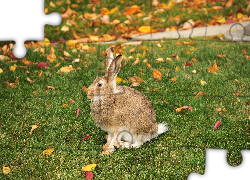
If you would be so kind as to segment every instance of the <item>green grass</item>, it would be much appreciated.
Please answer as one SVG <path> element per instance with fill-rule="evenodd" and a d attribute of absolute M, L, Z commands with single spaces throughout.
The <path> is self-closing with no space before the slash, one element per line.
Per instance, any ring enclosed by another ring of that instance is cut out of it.
<path fill-rule="evenodd" d="M 132 85 L 128 80 L 128 76 L 137 76 L 142 78 L 145 82 L 134 88 L 144 93 L 150 100 L 157 115 L 157 122 L 167 122 L 170 130 L 137 149 L 116 149 L 111 156 L 101 156 L 102 147 L 106 142 L 104 137 L 106 133 L 97 127 L 90 115 L 90 102 L 82 90 L 82 86 L 88 87 L 93 81 L 100 70 L 104 70 L 104 55 L 97 56 L 97 51 L 73 53 L 68 47 L 64 49 L 72 55 L 68 60 L 60 60 L 62 46 L 56 46 L 55 51 L 57 58 L 56 62 L 49 65 L 50 69 L 42 69 L 43 73 L 41 78 L 37 75 L 41 70 L 37 69 L 36 65 L 32 65 L 26 70 L 17 68 L 15 72 L 8 72 L 9 67 L 15 63 L 7 63 L 14 59 L 6 61 L 0 61 L 0 66 L 3 70 L 0 85 L 1 108 L 0 113 L 0 130 L 1 142 L 0 165 L 11 168 L 11 172 L 6 175 L 0 173 L 1 179 L 84 179 L 86 174 L 80 169 L 88 164 L 99 164 L 93 172 L 95 179 L 145 179 L 186 179 L 188 174 L 192 172 L 204 173 L 205 163 L 205 148 L 229 149 L 228 159 L 229 165 L 238 166 L 242 160 L 240 154 L 240 149 L 249 149 L 249 120 L 250 106 L 245 104 L 250 101 L 249 76 L 250 62 L 243 53 L 244 47 L 249 55 L 250 49 L 247 43 L 237 43 L 209 41 L 194 41 L 195 46 L 185 45 L 176 46 L 174 41 L 161 41 L 162 48 L 157 47 L 157 42 L 145 42 L 140 46 L 136 47 L 136 51 L 130 54 L 129 50 L 135 46 L 123 48 L 125 57 L 134 56 L 130 61 L 125 58 L 122 63 L 123 65 L 118 76 L 124 80 L 120 85 Z M 33 48 L 28 48 L 26 59 L 35 62 L 47 62 L 45 56 L 39 52 L 33 52 Z M 81 69 L 65 74 L 56 73 L 61 67 L 70 65 L 79 53 L 82 61 L 72 64 L 74 68 L 80 67 Z M 161 81 L 154 80 L 152 71 L 142 60 L 146 58 L 153 68 L 159 70 L 163 76 Z M 141 62 L 134 66 L 132 64 L 137 53 L 143 54 L 142 46 L 147 46 L 149 50 L 144 58 L 140 58 Z M 187 105 L 192 106 L 195 111 L 176 114 L 175 109 Z M 18 76 L 19 83 L 15 89 L 6 86 L 6 78 L 13 83 Z M 208 68 L 213 65 L 216 59 L 220 72 L 208 72 Z M 95 46 L 99 52 L 105 51 L 108 45 L 97 45 L 89 44 L 90 47 Z M 43 150 L 54 147 L 55 151 L 50 155 L 46 156 L 42 155 Z M 195 57 L 198 61 L 184 69 L 183 64 Z M 45 85 L 55 86 L 55 90 L 49 90 L 49 93 L 45 93 Z M 213 131 L 213 127 L 218 120 L 222 121 L 217 131 Z M 33 124 L 38 124 L 38 128 L 30 135 L 30 129 Z M 199 92 L 206 92 L 207 96 L 193 97 Z M 156 59 L 160 57 L 164 59 L 165 63 L 156 63 Z M 83 142 L 80 140 L 88 134 L 92 137 Z M 226 112 L 216 112 L 217 108 L 226 108 Z M 218 58 L 217 54 L 226 54 L 226 58 Z M 201 86 L 200 79 L 207 82 L 206 86 Z M 19 67 L 24 65 L 18 59 L 16 63 Z M 26 80 L 27 76 L 36 82 L 31 83 Z M 76 118 L 76 111 L 80 107 L 80 115 Z M 180 59 L 173 59 L 172 54 L 178 55 Z M 54 69 L 54 64 L 61 62 L 60 66 Z M 174 76 L 178 80 L 175 82 L 169 80 Z M 236 92 L 240 92 L 239 97 L 232 95 Z M 196 70 L 197 74 L 191 74 L 192 70 Z M 70 103 L 69 99 L 73 99 L 76 103 Z M 175 72 L 175 67 L 179 67 L 179 71 Z M 69 104 L 69 107 L 63 107 L 63 104 Z M 168 56 L 172 61 L 165 61 Z M 45 51 L 48 55 L 50 47 Z M 186 54 L 190 50 L 194 54 Z M 153 91 L 151 90 L 160 87 L 160 89 Z M 38 91 L 34 96 L 33 91 Z"/>

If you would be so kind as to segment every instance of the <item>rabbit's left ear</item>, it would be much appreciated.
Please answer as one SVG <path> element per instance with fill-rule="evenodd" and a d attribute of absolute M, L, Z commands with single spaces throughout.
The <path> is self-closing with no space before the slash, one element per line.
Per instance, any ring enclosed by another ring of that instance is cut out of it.
<path fill-rule="evenodd" d="M 106 63 L 106 71 L 108 71 L 108 69 L 111 64 L 111 62 L 112 62 L 114 58 L 113 53 L 113 48 L 109 48 L 107 52 Z"/>
<path fill-rule="evenodd" d="M 118 55 L 111 63 L 106 72 L 105 76 L 108 77 L 109 80 L 113 80 L 116 76 L 120 70 L 122 58 L 123 58 L 122 55 Z"/>

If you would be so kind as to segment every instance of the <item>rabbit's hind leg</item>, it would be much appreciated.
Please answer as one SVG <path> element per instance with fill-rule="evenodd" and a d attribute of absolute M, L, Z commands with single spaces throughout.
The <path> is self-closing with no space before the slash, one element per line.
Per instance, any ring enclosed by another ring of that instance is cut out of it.
<path fill-rule="evenodd" d="M 103 148 L 104 150 L 108 148 L 114 136 L 114 133 L 110 132 L 108 132 L 107 138 L 107 142 L 104 146 L 103 144 Z"/>

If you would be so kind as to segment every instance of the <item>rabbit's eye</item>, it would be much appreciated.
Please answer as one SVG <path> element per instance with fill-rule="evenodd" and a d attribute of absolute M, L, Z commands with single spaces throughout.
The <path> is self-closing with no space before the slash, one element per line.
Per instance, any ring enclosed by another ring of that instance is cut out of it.
<path fill-rule="evenodd" d="M 103 84 L 99 82 L 97 84 L 98 87 L 102 87 Z"/>

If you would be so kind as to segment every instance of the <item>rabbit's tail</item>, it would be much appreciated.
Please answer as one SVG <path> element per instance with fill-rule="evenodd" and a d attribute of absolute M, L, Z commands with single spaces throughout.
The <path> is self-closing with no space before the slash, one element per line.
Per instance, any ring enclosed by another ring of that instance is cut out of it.
<path fill-rule="evenodd" d="M 163 123 L 159 123 L 161 124 L 158 124 L 158 130 L 157 135 L 159 135 L 167 131 L 168 131 L 168 129 L 167 124 Z"/>

